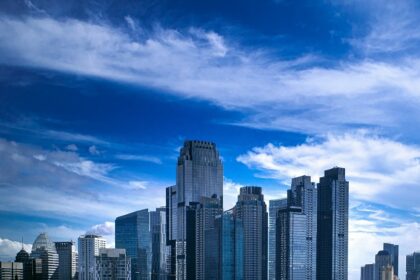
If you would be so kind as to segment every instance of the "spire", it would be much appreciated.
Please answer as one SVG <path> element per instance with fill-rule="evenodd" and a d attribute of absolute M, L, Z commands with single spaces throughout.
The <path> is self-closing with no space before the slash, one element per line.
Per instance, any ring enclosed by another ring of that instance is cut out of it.
<path fill-rule="evenodd" d="M 24 250 L 23 235 L 21 240 L 22 250 Z"/>

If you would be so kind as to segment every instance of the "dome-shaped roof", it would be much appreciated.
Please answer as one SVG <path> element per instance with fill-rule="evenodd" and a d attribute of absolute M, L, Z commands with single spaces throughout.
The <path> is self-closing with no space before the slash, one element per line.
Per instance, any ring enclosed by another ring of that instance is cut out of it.
<path fill-rule="evenodd" d="M 55 252 L 56 250 L 53 242 L 51 241 L 46 233 L 41 233 L 36 239 L 33 244 L 32 248 L 32 252 L 34 252 L 39 249 L 42 250 L 54 251 Z"/>
<path fill-rule="evenodd" d="M 385 256 L 390 255 L 388 251 L 384 250 L 382 250 L 378 252 L 377 255 L 380 256 Z"/>
<path fill-rule="evenodd" d="M 29 259 L 29 255 L 28 252 L 27 252 L 22 248 L 18 253 L 16 256 L 16 262 L 24 262 L 28 260 Z"/>

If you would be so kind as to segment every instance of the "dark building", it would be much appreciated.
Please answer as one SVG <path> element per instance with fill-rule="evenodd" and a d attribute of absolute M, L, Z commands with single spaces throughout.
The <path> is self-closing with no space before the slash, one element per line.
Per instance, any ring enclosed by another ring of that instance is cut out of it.
<path fill-rule="evenodd" d="M 381 276 L 382 272 L 383 269 L 390 265 L 391 265 L 391 256 L 388 251 L 382 250 L 375 255 L 375 267 L 374 280 L 382 280 Z"/>
<path fill-rule="evenodd" d="M 384 243 L 383 246 L 383 250 L 387 251 L 390 255 L 391 259 L 391 265 L 393 266 L 394 270 L 394 275 L 398 276 L 399 257 L 399 246 L 397 245 L 392 244 L 388 243 Z"/>
<path fill-rule="evenodd" d="M 131 260 L 131 277 L 135 280 L 149 280 L 151 275 L 151 264 L 152 260 L 151 243 L 151 235 L 149 225 L 149 212 L 147 208 L 142 210 L 127 214 L 116 218 L 115 223 L 115 247 L 121 249 L 125 249 L 127 255 Z"/>
<path fill-rule="evenodd" d="M 167 268 L 166 267 L 167 275 L 167 280 L 176 280 L 176 246 L 177 224 L 177 205 L 176 186 L 171 186 L 166 188 L 166 243 L 168 250 L 167 258 L 166 262 Z"/>
<path fill-rule="evenodd" d="M 366 264 L 365 266 L 361 267 L 361 280 L 374 280 L 375 276 L 375 264 Z"/>
<path fill-rule="evenodd" d="M 268 276 L 267 270 L 268 266 L 268 216 L 267 209 L 261 187 L 250 186 L 240 188 L 240 193 L 234 210 L 236 218 L 242 222 L 243 232 L 243 247 L 244 259 L 243 268 L 244 270 L 243 275 L 244 279 L 266 280 Z"/>
<path fill-rule="evenodd" d="M 23 279 L 26 280 L 41 280 L 42 276 L 42 260 L 38 258 L 39 259 L 36 259 L 30 258 L 29 254 L 24 250 L 22 245 L 22 248 L 18 253 L 16 257 L 15 261 L 23 264 Z"/>
<path fill-rule="evenodd" d="M 3 280 L 22 280 L 23 278 L 23 264 L 20 262 L 0 262 L 0 279 Z"/>
<path fill-rule="evenodd" d="M 321 177 L 318 186 L 318 203 L 317 226 L 317 280 L 348 280 L 348 228 L 349 206 L 349 184 L 345 177 L 345 169 L 336 167 L 325 171 L 324 177 Z"/>
<path fill-rule="evenodd" d="M 416 252 L 414 253 L 406 256 L 406 280 L 419 280 L 420 278 L 420 252 Z"/>
<path fill-rule="evenodd" d="M 282 199 L 269 200 L 269 224 L 268 229 L 269 233 L 268 234 L 269 238 L 268 243 L 268 275 L 269 273 L 268 280 L 276 280 L 276 236 L 277 232 L 276 227 L 277 215 L 279 210 L 287 208 L 287 197 Z"/>
<path fill-rule="evenodd" d="M 59 256 L 59 265 L 58 270 L 59 280 L 78 280 L 77 271 L 77 251 L 76 253 L 74 242 L 70 241 L 71 242 L 55 242 L 55 247 L 57 252 Z"/>
<path fill-rule="evenodd" d="M 150 211 L 150 222 L 151 240 L 152 244 L 151 247 L 152 253 L 151 280 L 162 280 L 167 279 L 167 275 L 166 270 L 167 270 L 166 263 L 167 259 L 166 242 L 166 207 L 161 207 L 156 209 L 156 211 Z"/>

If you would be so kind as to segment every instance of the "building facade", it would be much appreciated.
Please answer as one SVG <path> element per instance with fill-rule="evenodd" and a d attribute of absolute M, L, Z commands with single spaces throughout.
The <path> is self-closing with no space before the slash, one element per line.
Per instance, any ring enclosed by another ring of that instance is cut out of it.
<path fill-rule="evenodd" d="M 24 271 L 23 263 L 17 262 L 0 262 L 0 279 L 3 280 L 23 280 L 23 269 Z"/>
<path fill-rule="evenodd" d="M 204 233 L 207 229 L 196 228 L 196 224 L 188 224 L 188 220 L 194 223 L 198 220 L 191 218 L 191 209 L 194 213 L 198 208 L 206 217 L 206 222 L 202 223 L 198 219 L 199 225 L 214 224 L 216 213 L 221 213 L 223 208 L 223 167 L 215 144 L 210 142 L 202 141 L 185 141 L 184 145 L 181 149 L 178 159 L 176 182 L 176 196 L 177 202 L 176 221 L 172 220 L 177 226 L 171 226 L 172 229 L 176 228 L 176 236 L 171 236 L 175 238 L 176 266 L 176 279 L 203 279 L 205 276 L 206 252 L 209 252 L 206 247 L 211 244 Z M 220 210 L 216 211 L 212 209 L 208 211 L 204 209 L 205 205 L 199 207 L 196 205 L 204 202 L 206 198 L 217 199 Z M 199 251 L 191 249 L 197 245 L 203 249 Z M 193 237 L 191 233 L 193 230 L 198 236 Z M 207 213 L 214 213 L 214 216 L 207 216 Z M 196 238 L 200 238 L 199 243 L 196 243 Z M 191 274 L 195 269 L 195 277 Z M 189 264 L 188 260 L 196 262 Z M 187 219 L 187 212 L 189 212 L 189 219 Z M 195 243 L 193 247 L 191 243 Z"/>
<path fill-rule="evenodd" d="M 383 246 L 383 250 L 387 251 L 390 255 L 391 259 L 391 263 L 393 267 L 394 275 L 398 277 L 398 273 L 399 269 L 398 270 L 399 262 L 399 246 L 394 244 L 386 243 L 384 243 Z"/>
<path fill-rule="evenodd" d="M 361 280 L 374 280 L 375 274 L 375 264 L 366 264 L 365 266 L 361 267 Z"/>
<path fill-rule="evenodd" d="M 60 280 L 78 280 L 77 269 L 77 260 L 78 256 L 75 248 L 74 241 L 69 242 L 55 242 L 55 247 L 57 252 L 59 256 L 59 263 L 58 274 Z"/>
<path fill-rule="evenodd" d="M 166 263 L 167 265 L 167 279 L 172 280 L 176 279 L 176 253 L 177 219 L 178 203 L 177 199 L 176 186 L 171 186 L 166 188 L 166 237 L 167 259 Z"/>
<path fill-rule="evenodd" d="M 49 238 L 46 233 L 41 233 L 36 239 L 33 244 L 31 253 L 30 258 L 35 259 L 41 259 L 42 269 L 42 280 L 59 280 L 59 273 L 58 269 L 59 263 L 59 257 L 57 253 L 53 242 Z"/>
<path fill-rule="evenodd" d="M 409 255 L 406 256 L 406 280 L 416 280 L 420 279 L 420 252 L 414 252 L 413 254 Z"/>
<path fill-rule="evenodd" d="M 91 234 L 86 234 L 88 235 L 83 235 L 78 238 L 78 280 L 94 280 L 96 271 L 96 258 L 99 254 L 99 250 L 106 247 L 106 240 L 100 236 Z"/>
<path fill-rule="evenodd" d="M 388 251 L 382 250 L 375 255 L 375 271 L 374 280 L 381 280 L 382 270 L 384 268 L 390 265 L 391 265 L 391 256 Z"/>
<path fill-rule="evenodd" d="M 95 280 L 131 280 L 131 262 L 129 257 L 127 257 L 125 249 L 112 249 L 100 248 L 99 253 L 95 258 L 96 265 L 95 266 Z"/>
<path fill-rule="evenodd" d="M 318 209 L 317 216 L 317 280 L 348 280 L 348 229 L 349 207 L 349 184 L 345 177 L 345 169 L 337 167 L 325 171 L 324 176 L 320 178 L 320 182 L 318 185 L 318 201 L 317 205 Z"/>
<path fill-rule="evenodd" d="M 150 211 L 150 220 L 151 242 L 152 243 L 151 250 L 152 254 L 151 275 L 152 280 L 167 280 L 167 267 L 166 263 L 168 256 L 167 257 L 166 238 L 166 207 L 160 207 L 154 211 Z"/>
<path fill-rule="evenodd" d="M 152 247 L 150 225 L 150 215 L 148 209 L 144 209 L 139 211 L 133 212 L 116 218 L 115 223 L 115 244 L 116 248 L 125 249 L 127 256 L 131 258 L 131 262 L 132 278 L 135 280 L 147 280 L 151 279 L 152 253 Z"/>
<path fill-rule="evenodd" d="M 284 199 L 269 200 L 269 210 L 268 243 L 268 275 L 269 273 L 268 280 L 276 280 L 276 225 L 277 215 L 279 210 L 287 208 L 287 198 L 282 198 Z"/>
<path fill-rule="evenodd" d="M 389 265 L 382 267 L 381 272 L 381 276 L 380 280 L 394 280 L 395 275 L 394 274 L 394 270 L 392 265 Z"/>
<path fill-rule="evenodd" d="M 253 279 L 258 280 L 267 279 L 268 275 L 267 271 L 268 267 L 268 216 L 267 209 L 261 187 L 250 186 L 240 188 L 240 193 L 238 197 L 238 200 L 234 209 L 235 217 L 241 221 L 243 229 L 243 251 L 244 255 L 243 272 L 244 279 Z"/>

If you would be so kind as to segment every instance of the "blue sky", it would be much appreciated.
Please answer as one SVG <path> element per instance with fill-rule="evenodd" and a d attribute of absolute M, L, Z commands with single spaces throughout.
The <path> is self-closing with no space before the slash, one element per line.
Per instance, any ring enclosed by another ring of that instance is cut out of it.
<path fill-rule="evenodd" d="M 401 271 L 404 271 L 404 255 L 419 249 L 420 223 L 419 191 L 420 171 L 420 109 L 419 4 L 415 1 L 358 0 L 288 1 L 94 1 L 6 0 L 0 4 L 0 258 L 7 259 L 14 255 L 22 235 L 28 246 L 40 231 L 47 231 L 54 240 L 76 239 L 79 234 L 92 231 L 105 235 L 112 247 L 115 216 L 147 207 L 154 208 L 164 204 L 164 188 L 174 183 L 176 158 L 184 139 L 202 139 L 216 142 L 224 161 L 226 207 L 231 206 L 241 185 L 262 185 L 267 199 L 283 197 L 292 176 L 310 175 L 316 183 L 325 169 L 338 165 L 346 168 L 351 190 L 350 253 L 350 279 L 358 279 L 360 265 L 372 262 L 382 242 L 394 242 L 401 245 Z"/>

